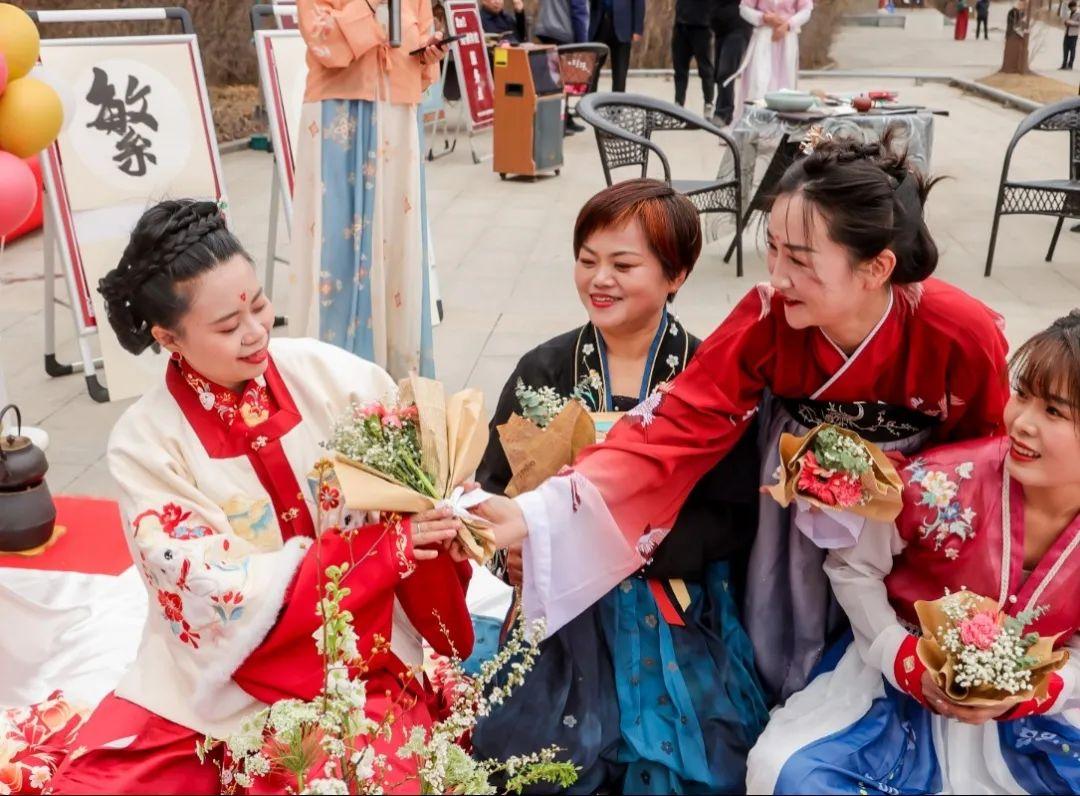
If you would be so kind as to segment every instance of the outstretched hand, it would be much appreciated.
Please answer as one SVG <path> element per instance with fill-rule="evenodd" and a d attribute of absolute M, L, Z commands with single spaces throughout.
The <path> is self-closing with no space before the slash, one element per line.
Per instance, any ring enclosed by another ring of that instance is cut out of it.
<path fill-rule="evenodd" d="M 473 515 L 488 522 L 493 533 L 496 547 L 505 548 L 522 542 L 529 532 L 523 514 L 514 500 L 501 495 L 493 495 L 487 500 L 469 510 Z M 449 551 L 454 560 L 461 561 L 468 557 L 462 547 L 456 540 L 451 540 L 449 547 Z M 466 493 L 480 487 L 477 483 L 464 484 Z"/>

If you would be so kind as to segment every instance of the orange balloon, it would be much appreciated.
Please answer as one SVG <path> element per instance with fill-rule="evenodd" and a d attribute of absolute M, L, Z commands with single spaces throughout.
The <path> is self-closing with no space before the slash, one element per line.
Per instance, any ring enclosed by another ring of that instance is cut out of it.
<path fill-rule="evenodd" d="M 63 110 L 61 101 L 55 90 L 47 84 L 34 78 L 26 77 L 10 82 L 0 98 L 0 148 L 21 158 L 31 157 L 51 144 L 60 132 L 63 121 Z"/>
<path fill-rule="evenodd" d="M 36 63 L 39 53 L 40 39 L 37 27 L 26 13 L 14 5 L 7 3 L 0 3 L 0 51 L 5 55 L 9 72 L 9 80 L 14 81 L 26 75 Z"/>

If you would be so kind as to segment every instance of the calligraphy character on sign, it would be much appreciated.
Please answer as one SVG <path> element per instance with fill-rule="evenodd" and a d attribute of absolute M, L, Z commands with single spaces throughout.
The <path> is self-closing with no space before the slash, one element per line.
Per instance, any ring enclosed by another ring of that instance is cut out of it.
<path fill-rule="evenodd" d="M 119 169 L 130 176 L 139 177 L 146 175 L 146 165 L 147 161 L 156 165 L 157 160 L 156 156 L 148 151 L 152 144 L 149 140 L 135 132 L 134 129 L 129 129 L 122 140 L 117 145 L 118 154 L 112 159 L 120 164 Z"/>
<path fill-rule="evenodd" d="M 152 88 L 148 85 L 140 85 L 136 75 L 129 75 L 123 101 L 119 99 L 115 88 L 104 69 L 93 67 L 93 84 L 85 99 L 99 108 L 96 118 L 87 124 L 88 128 L 100 130 L 109 135 L 116 134 L 121 137 L 115 148 L 117 153 L 113 158 L 122 173 L 138 178 L 147 174 L 147 163 L 156 164 L 158 159 L 149 150 L 152 145 L 150 140 L 135 129 L 137 124 L 156 132 L 159 126 L 156 118 L 149 113 L 149 95 Z"/>

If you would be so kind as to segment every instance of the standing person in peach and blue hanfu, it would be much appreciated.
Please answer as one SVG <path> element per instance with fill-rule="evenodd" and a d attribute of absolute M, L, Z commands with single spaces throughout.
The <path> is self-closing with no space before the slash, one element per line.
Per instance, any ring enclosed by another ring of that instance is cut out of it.
<path fill-rule="evenodd" d="M 414 372 L 434 376 L 425 189 L 422 162 L 422 130 L 417 111 L 423 91 L 437 79 L 445 47 L 432 32 L 434 20 L 429 0 L 402 0 L 401 47 L 393 48 L 388 45 L 388 8 L 384 0 L 298 0 L 299 26 L 306 42 L 308 73 L 297 154 L 292 269 L 288 307 L 289 328 L 292 335 L 314 337 L 344 348 L 387 369 L 397 379 Z"/>

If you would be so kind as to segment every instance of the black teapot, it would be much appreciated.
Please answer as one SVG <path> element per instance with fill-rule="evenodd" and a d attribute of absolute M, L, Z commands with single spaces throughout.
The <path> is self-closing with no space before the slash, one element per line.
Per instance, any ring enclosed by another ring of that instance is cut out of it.
<path fill-rule="evenodd" d="M 21 412 L 12 404 L 0 409 L 0 423 L 9 411 L 15 411 L 18 433 L 0 436 L 0 552 L 20 552 L 41 546 L 51 538 L 56 518 L 56 511 L 45 480 L 48 465 L 43 451 L 32 443 L 30 439 L 21 435 Z"/>

